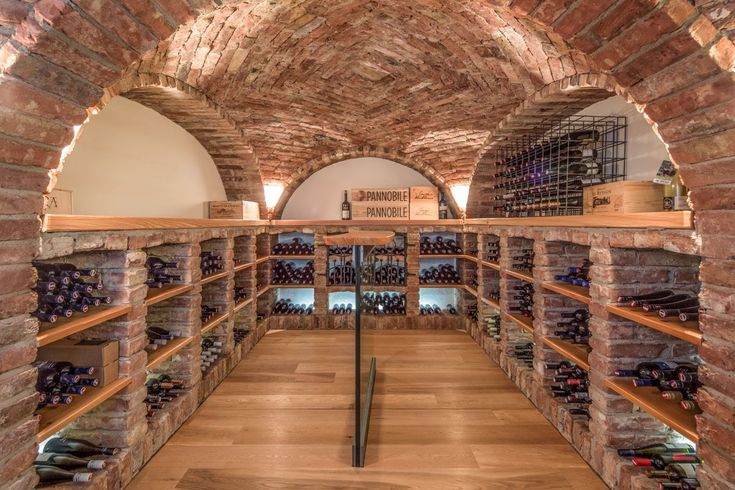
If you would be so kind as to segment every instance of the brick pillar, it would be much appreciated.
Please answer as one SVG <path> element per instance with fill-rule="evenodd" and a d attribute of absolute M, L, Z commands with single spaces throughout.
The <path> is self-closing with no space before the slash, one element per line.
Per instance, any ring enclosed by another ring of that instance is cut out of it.
<path fill-rule="evenodd" d="M 328 254 L 328 247 L 324 242 L 324 233 L 315 233 L 314 240 L 315 249 L 314 270 L 314 314 L 319 320 L 324 321 L 328 312 L 328 294 L 327 290 Z"/>
<path fill-rule="evenodd" d="M 408 323 L 415 322 L 420 322 L 419 315 L 419 274 L 420 270 L 419 247 L 420 233 L 415 231 L 408 231 L 405 238 L 406 254 L 407 280 L 406 305 L 406 314 L 408 318 Z"/>
<path fill-rule="evenodd" d="M 696 350 L 692 345 L 646 327 L 608 313 L 604 305 L 615 301 L 619 295 L 642 293 L 668 287 L 675 289 L 686 289 L 691 285 L 692 271 L 696 269 L 697 258 L 658 250 L 641 250 L 610 248 L 606 236 L 600 236 L 593 240 L 590 256 L 593 265 L 590 272 L 591 285 L 590 292 L 592 298 L 590 328 L 592 332 L 590 362 L 590 395 L 593 401 L 590 407 L 590 429 L 593 439 L 591 464 L 613 488 L 628 488 L 631 473 L 636 473 L 631 464 L 617 456 L 616 448 L 638 446 L 666 440 L 667 428 L 644 411 L 634 410 L 632 404 L 607 388 L 605 382 L 613 376 L 615 369 L 634 368 L 638 362 L 649 360 L 684 360 Z"/>

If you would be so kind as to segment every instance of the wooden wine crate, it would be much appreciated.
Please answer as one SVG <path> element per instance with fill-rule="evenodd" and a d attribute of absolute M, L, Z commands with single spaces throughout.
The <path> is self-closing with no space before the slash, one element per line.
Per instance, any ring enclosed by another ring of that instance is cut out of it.
<path fill-rule="evenodd" d="M 604 214 L 650 212 L 662 211 L 663 203 L 663 186 L 652 182 L 638 181 L 620 181 L 611 183 L 598 185 L 585 188 L 583 192 L 583 206 L 584 214 Z"/>
<path fill-rule="evenodd" d="M 208 203 L 208 217 L 211 219 L 229 219 L 258 220 L 260 217 L 258 203 L 250 201 L 212 201 Z"/>
<path fill-rule="evenodd" d="M 399 188 L 397 189 L 352 189 L 352 219 L 373 220 L 405 220 L 409 219 L 409 188 Z"/>
<path fill-rule="evenodd" d="M 410 187 L 410 220 L 435 220 L 439 219 L 438 189 L 435 187 Z"/>

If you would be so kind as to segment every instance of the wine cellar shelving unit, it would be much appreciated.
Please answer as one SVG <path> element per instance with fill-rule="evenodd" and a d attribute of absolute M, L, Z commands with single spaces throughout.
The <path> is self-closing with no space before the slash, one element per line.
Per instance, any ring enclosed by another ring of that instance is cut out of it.
<path fill-rule="evenodd" d="M 616 368 L 630 368 L 645 360 L 687 360 L 698 351 L 702 336 L 695 323 L 666 322 L 614 303 L 618 295 L 645 292 L 661 287 L 697 292 L 698 245 L 687 238 L 688 230 L 656 230 L 657 241 L 648 238 L 654 232 L 630 229 L 555 228 L 488 225 L 469 221 L 463 224 L 378 223 L 364 228 L 392 230 L 405 236 L 406 286 L 366 286 L 366 291 L 393 291 L 406 293 L 406 315 L 364 315 L 365 328 L 446 328 L 466 330 L 612 487 L 651 488 L 651 481 L 617 455 L 615 448 L 668 440 L 678 433 L 696 442 L 698 436 L 695 416 L 645 389 L 636 388 L 613 375 Z M 149 459 L 267 331 L 288 328 L 352 328 L 354 315 L 331 315 L 330 296 L 355 290 L 349 285 L 327 285 L 328 253 L 322 236 L 346 231 L 346 225 L 314 223 L 302 225 L 262 225 L 167 231 L 100 232 L 113 238 L 89 246 L 83 232 L 46 232 L 41 261 L 67 262 L 99 269 L 113 304 L 53 325 L 40 325 L 38 345 L 47 345 L 65 337 L 115 339 L 120 340 L 120 380 L 81 396 L 67 407 L 41 411 L 38 441 L 60 432 L 99 444 L 125 448 L 110 467 L 124 483 Z M 300 317 L 271 315 L 273 302 L 287 285 L 271 285 L 272 245 L 288 232 L 312 235 L 314 243 L 314 285 L 303 285 L 314 293 L 314 314 Z M 568 405 L 550 396 L 547 363 L 562 360 L 572 361 L 590 374 L 590 418 L 570 412 Z M 462 253 L 440 257 L 452 260 L 460 274 L 460 284 L 420 285 L 422 262 L 435 259 L 418 253 L 422 233 L 453 234 L 462 245 Z M 186 381 L 186 394 L 148 420 L 144 415 L 145 380 L 154 373 L 171 373 Z M 178 261 L 182 283 L 149 290 L 145 285 L 145 262 L 150 254 Z M 554 332 L 559 315 L 581 309 L 589 310 L 589 348 L 557 337 Z M 421 291 L 451 290 L 456 298 L 457 315 L 420 316 Z M 555 275 L 587 258 L 592 262 L 589 289 L 554 281 Z M 178 337 L 159 352 L 145 352 L 145 326 L 163 324 Z M 223 356 L 202 372 L 199 363 L 201 338 L 215 335 L 223 344 Z M 225 271 L 202 278 L 198 259 L 202 250 L 215 250 L 224 257 Z M 532 286 L 532 317 L 514 310 L 515 287 Z M 199 317 L 201 302 L 219 305 L 219 314 L 202 325 Z M 516 270 L 514 258 L 532 249 L 532 268 Z M 517 346 L 532 345 L 532 359 L 517 357 Z M 489 320 L 500 316 L 498 334 L 489 335 Z M 243 342 L 235 344 L 235 332 L 250 331 Z M 107 488 L 104 476 L 93 488 Z M 233 296 L 237 287 L 243 295 L 237 303 Z"/>

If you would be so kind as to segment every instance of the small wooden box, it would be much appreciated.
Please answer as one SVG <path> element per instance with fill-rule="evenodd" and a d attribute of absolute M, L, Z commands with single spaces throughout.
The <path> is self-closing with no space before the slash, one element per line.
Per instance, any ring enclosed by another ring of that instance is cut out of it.
<path fill-rule="evenodd" d="M 208 203 L 208 217 L 211 219 L 228 219 L 257 220 L 260 218 L 259 207 L 256 202 L 248 201 L 213 201 Z"/>
<path fill-rule="evenodd" d="M 623 213 L 654 212 L 663 210 L 663 186 L 652 182 L 638 181 L 620 181 L 611 183 L 598 185 L 585 188 L 583 192 L 584 215 Z"/>
<path fill-rule="evenodd" d="M 439 219 L 438 189 L 435 187 L 410 187 L 410 220 L 435 220 Z"/>

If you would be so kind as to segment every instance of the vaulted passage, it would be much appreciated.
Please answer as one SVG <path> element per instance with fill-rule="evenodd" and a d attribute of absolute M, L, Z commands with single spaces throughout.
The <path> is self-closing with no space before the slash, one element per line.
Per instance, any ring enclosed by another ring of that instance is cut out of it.
<path fill-rule="evenodd" d="M 265 336 L 192 417 L 127 487 L 134 490 L 276 488 L 552 488 L 595 490 L 607 488 L 584 461 L 495 364 L 462 332 L 448 331 L 371 332 L 369 340 L 378 356 L 380 377 L 374 401 L 366 467 L 360 472 L 346 466 L 351 451 L 353 384 L 352 332 L 316 332 L 276 331 Z"/>

